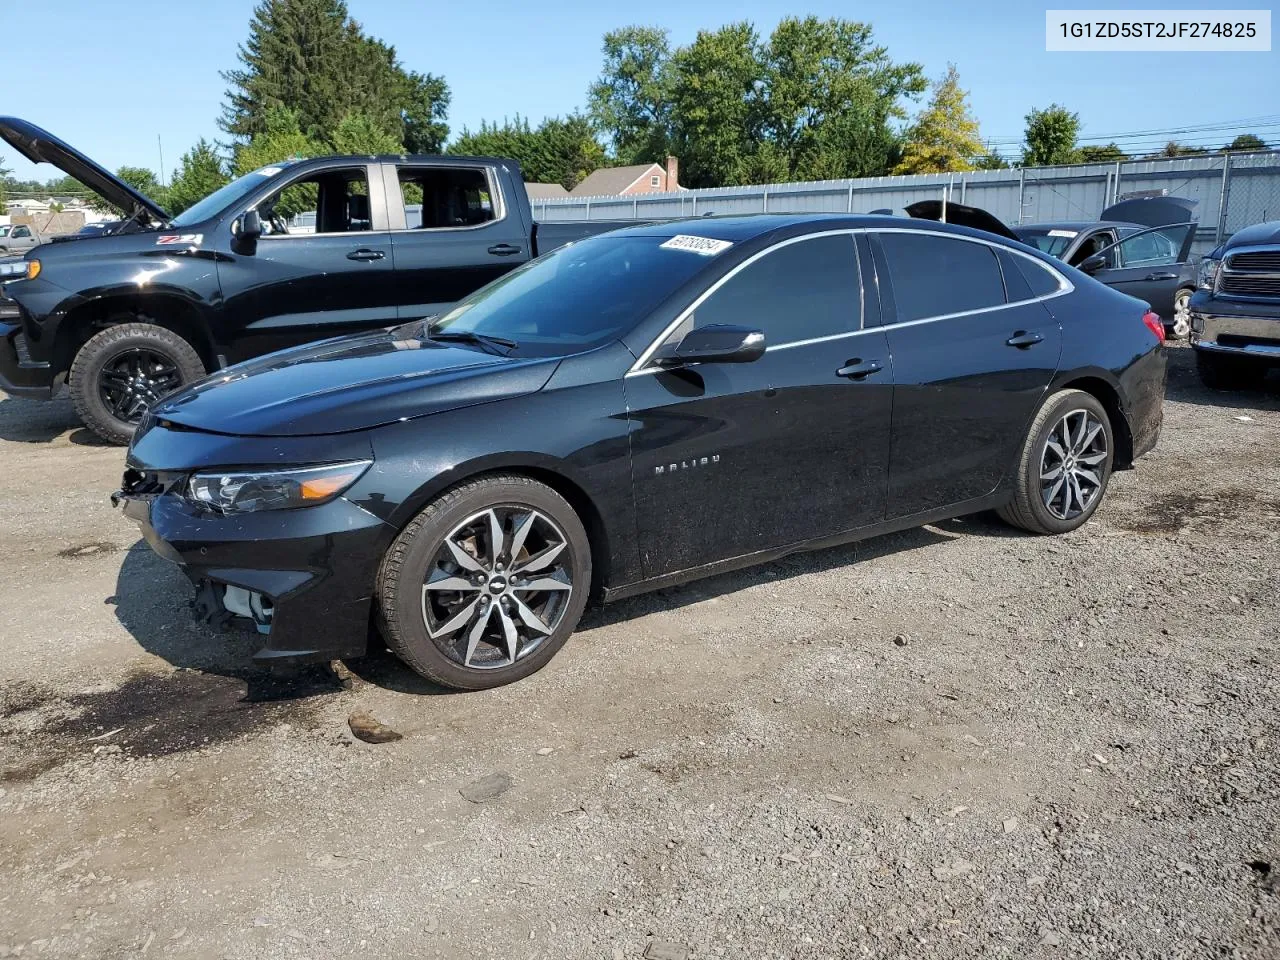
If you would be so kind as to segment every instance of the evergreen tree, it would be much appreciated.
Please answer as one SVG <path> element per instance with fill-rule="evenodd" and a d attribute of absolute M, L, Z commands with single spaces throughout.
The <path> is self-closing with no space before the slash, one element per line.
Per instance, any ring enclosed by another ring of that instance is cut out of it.
<path fill-rule="evenodd" d="M 449 148 L 451 154 L 501 156 L 518 160 L 527 182 L 559 183 L 570 189 L 605 162 L 604 150 L 595 138 L 592 123 L 581 115 L 573 114 L 566 118 L 548 118 L 534 130 L 525 118 L 518 116 L 499 125 L 483 122 L 478 132 L 465 131 Z"/>
<path fill-rule="evenodd" d="M 262 0 L 255 9 L 248 38 L 238 49 L 239 68 L 222 74 L 229 85 L 220 125 L 242 143 L 264 133 L 272 112 L 284 107 L 295 114 L 300 132 L 315 142 L 328 142 L 342 119 L 353 112 L 365 115 L 379 130 L 416 151 L 438 150 L 448 132 L 444 122 L 450 95 L 444 80 L 433 75 L 408 72 L 400 65 L 393 47 L 364 34 L 359 24 L 350 18 L 345 0 Z"/>
<path fill-rule="evenodd" d="M 1083 162 L 1109 162 L 1124 161 L 1130 158 L 1116 143 L 1112 142 L 1104 145 L 1088 145 L 1080 147 L 1078 153 L 1078 161 Z"/>
<path fill-rule="evenodd" d="M 182 158 L 168 188 L 166 209 L 172 214 L 178 214 L 192 206 L 227 183 L 228 177 L 221 160 L 210 143 L 202 138 Z"/>
<path fill-rule="evenodd" d="M 397 138 L 389 133 L 367 114 L 353 110 L 343 117 L 334 131 L 329 143 L 336 154 L 366 155 L 397 154 L 402 152 L 403 146 Z"/>
<path fill-rule="evenodd" d="M 931 100 L 909 131 L 903 149 L 902 159 L 894 170 L 895 174 L 915 174 L 973 170 L 971 159 L 984 152 L 978 133 L 978 124 L 969 107 L 966 92 L 959 85 L 958 73 L 954 64 L 948 64 L 947 72 L 935 84 Z"/>

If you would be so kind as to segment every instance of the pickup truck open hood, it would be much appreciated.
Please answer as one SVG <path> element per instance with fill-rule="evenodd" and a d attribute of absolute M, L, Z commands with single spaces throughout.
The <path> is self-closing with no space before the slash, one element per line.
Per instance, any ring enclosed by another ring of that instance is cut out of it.
<path fill-rule="evenodd" d="M 125 211 L 127 215 L 144 218 L 157 225 L 168 222 L 170 217 L 161 207 L 95 162 L 45 130 L 20 118 L 0 116 L 0 137 L 32 163 L 50 163 L 91 189 L 109 203 Z"/>
<path fill-rule="evenodd" d="M 950 202 L 945 205 L 945 222 L 980 230 L 1020 242 L 1020 238 L 1008 227 L 996 217 L 983 209 Z M 923 200 L 905 207 L 906 212 L 913 218 L 937 221 L 943 221 L 944 205 L 940 200 Z"/>
<path fill-rule="evenodd" d="M 420 321 L 377 333 L 329 340 L 272 354 L 222 370 L 161 401 L 151 411 L 159 421 L 215 433 L 246 436 L 317 436 L 348 432 L 433 413 L 533 393 L 545 386 L 560 358 L 512 358 L 488 354 L 477 348 L 436 342 L 417 337 Z"/>

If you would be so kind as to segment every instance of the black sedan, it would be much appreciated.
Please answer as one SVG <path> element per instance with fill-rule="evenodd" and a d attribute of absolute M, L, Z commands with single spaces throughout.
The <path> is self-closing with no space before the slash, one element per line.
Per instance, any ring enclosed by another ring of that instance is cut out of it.
<path fill-rule="evenodd" d="M 612 599 L 810 549 L 989 509 L 1029 532 L 1065 533 L 1083 524 L 1102 502 L 1112 470 L 1129 466 L 1158 441 L 1165 377 L 1161 323 L 1140 303 L 1033 249 L 964 227 L 873 216 L 761 216 L 637 226 L 561 248 L 493 282 L 440 316 L 374 334 L 313 344 L 225 369 L 154 406 L 136 433 L 119 497 L 158 553 L 180 565 L 198 588 L 197 608 L 210 618 L 246 617 L 266 636 L 260 662 L 358 657 L 376 630 L 413 669 L 446 686 L 474 690 L 514 681 L 541 668 L 567 640 L 590 598 Z"/>

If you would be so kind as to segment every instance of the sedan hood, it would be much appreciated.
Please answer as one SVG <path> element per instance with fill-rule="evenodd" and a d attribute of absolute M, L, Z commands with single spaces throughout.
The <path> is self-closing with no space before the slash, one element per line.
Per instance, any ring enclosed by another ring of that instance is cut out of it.
<path fill-rule="evenodd" d="M 945 222 L 980 230 L 1017 241 L 1021 240 L 1014 232 L 996 217 L 983 209 L 950 202 L 944 205 L 941 200 L 923 200 L 905 207 L 906 212 L 913 218 Z"/>
<path fill-rule="evenodd" d="M 36 125 L 16 117 L 0 117 L 0 137 L 32 163 L 46 162 L 52 164 L 96 193 L 109 203 L 131 216 L 146 220 L 156 225 L 167 223 L 170 217 L 159 205 L 72 147 Z"/>
<path fill-rule="evenodd" d="M 251 436 L 297 436 L 338 434 L 461 407 L 530 394 L 544 387 L 560 358 L 513 358 L 491 355 L 467 346 L 448 345 L 416 337 L 420 322 L 377 333 L 331 340 L 279 352 L 223 370 L 161 401 L 151 412 L 162 422 L 215 433 Z"/>
<path fill-rule="evenodd" d="M 1106 221 L 1133 223 L 1149 227 L 1158 227 L 1192 222 L 1198 201 L 1193 199 L 1170 196 L 1158 196 L 1156 197 L 1139 197 L 1123 200 L 1104 209 L 1099 219 Z"/>

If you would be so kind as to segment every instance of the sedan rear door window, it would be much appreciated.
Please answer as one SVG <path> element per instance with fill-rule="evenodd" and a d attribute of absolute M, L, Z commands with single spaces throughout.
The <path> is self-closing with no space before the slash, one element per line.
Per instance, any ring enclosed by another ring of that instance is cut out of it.
<path fill-rule="evenodd" d="M 902 322 L 986 309 L 1004 305 L 1006 301 L 1004 284 L 995 254 L 990 245 L 944 235 L 890 231 L 879 233 L 879 240 L 885 252 L 897 307 L 897 321 Z"/>

